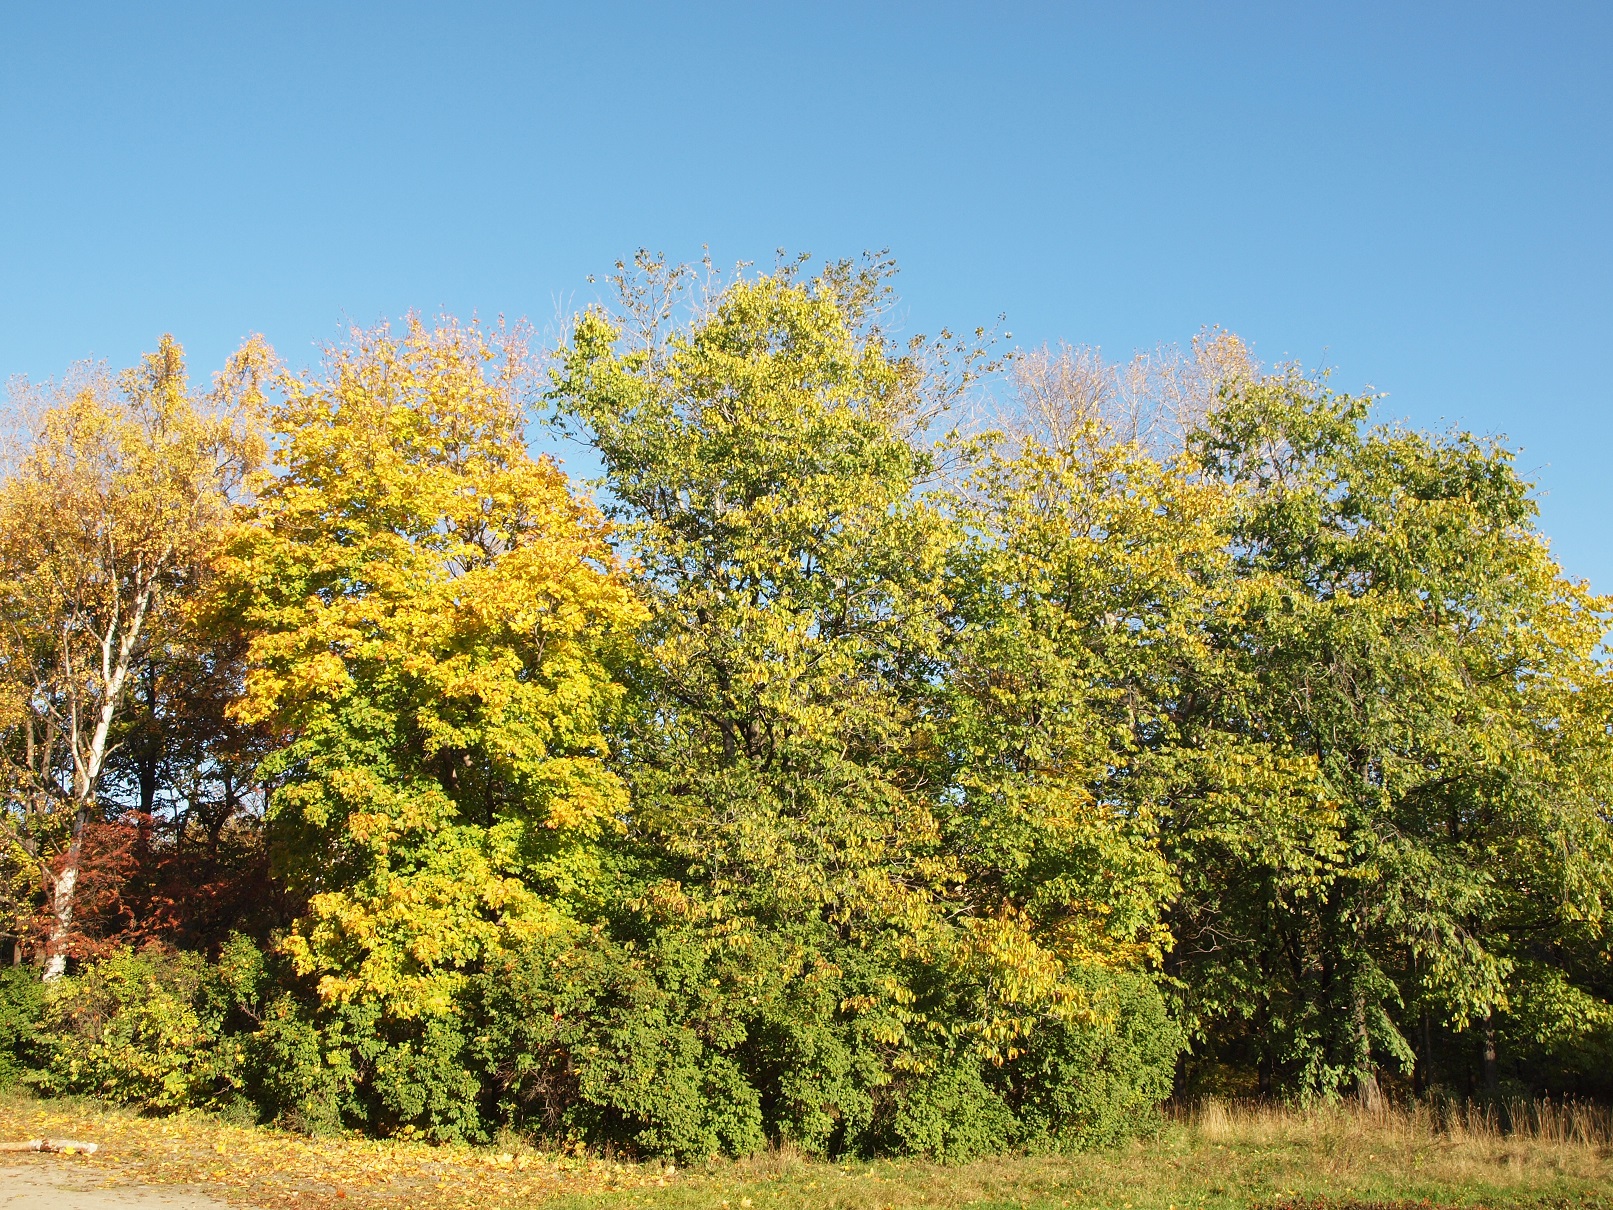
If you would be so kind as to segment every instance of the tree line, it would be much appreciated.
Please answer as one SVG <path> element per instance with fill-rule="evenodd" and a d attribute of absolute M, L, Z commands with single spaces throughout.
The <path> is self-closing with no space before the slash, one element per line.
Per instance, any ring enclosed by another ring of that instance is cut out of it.
<path fill-rule="evenodd" d="M 1500 441 L 1374 423 L 1371 403 L 1296 367 L 1264 368 L 1222 331 L 1116 366 L 1069 346 L 993 358 L 986 333 L 898 340 L 889 328 L 892 265 L 877 258 L 714 277 L 641 254 L 551 350 L 517 327 L 410 320 L 352 334 L 314 371 L 290 372 L 255 338 L 198 390 L 171 338 L 121 376 L 90 369 L 12 395 L 18 431 L 0 490 L 0 744 L 10 968 L 0 983 L 0 1077 L 162 1109 L 194 1105 L 292 1125 L 481 1140 L 498 1128 L 652 1155 L 740 1154 L 781 1139 L 816 1154 L 916 1153 L 950 1160 L 1007 1148 L 1096 1146 L 1140 1129 L 1166 1096 L 1607 1095 L 1612 1067 L 1613 682 L 1603 656 L 1610 607 L 1552 561 L 1529 485 Z M 584 443 L 602 470 L 593 495 L 531 446 L 534 423 Z"/>

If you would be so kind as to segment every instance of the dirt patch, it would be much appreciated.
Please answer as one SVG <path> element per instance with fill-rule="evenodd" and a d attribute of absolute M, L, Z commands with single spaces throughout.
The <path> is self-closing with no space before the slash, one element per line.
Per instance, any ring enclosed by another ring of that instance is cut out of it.
<path fill-rule="evenodd" d="M 179 1186 L 144 1186 L 109 1182 L 106 1173 L 66 1160 L 41 1159 L 0 1167 L 0 1210 L 232 1210 L 227 1204 L 200 1191 Z"/>

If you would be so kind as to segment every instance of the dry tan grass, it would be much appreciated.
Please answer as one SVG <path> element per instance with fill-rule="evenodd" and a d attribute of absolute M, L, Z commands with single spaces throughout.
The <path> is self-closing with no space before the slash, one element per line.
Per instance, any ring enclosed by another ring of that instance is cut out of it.
<path fill-rule="evenodd" d="M 1372 1112 L 1347 1101 L 1301 1109 L 1286 1105 L 1229 1103 L 1211 1098 L 1170 1116 L 1205 1140 L 1279 1138 L 1297 1129 L 1307 1134 L 1344 1132 L 1398 1140 L 1404 1145 L 1420 1140 L 1444 1139 L 1456 1144 L 1491 1145 L 1511 1141 L 1596 1149 L 1613 1146 L 1613 1110 L 1595 1104 L 1517 1099 L 1499 1102 L 1418 1101 L 1407 1105 L 1389 1105 Z"/>

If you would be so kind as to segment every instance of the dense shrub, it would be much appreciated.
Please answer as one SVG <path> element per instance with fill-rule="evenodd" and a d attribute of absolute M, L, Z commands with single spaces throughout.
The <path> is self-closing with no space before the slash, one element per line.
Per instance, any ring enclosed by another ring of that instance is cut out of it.
<path fill-rule="evenodd" d="M 1186 1046 L 1183 1031 L 1168 1015 L 1164 999 L 1154 981 L 1137 972 L 1079 969 L 1076 979 L 1088 993 L 1087 1011 L 1079 1019 L 1047 1025 L 1030 1036 L 1026 1054 L 1013 1065 L 1008 1082 L 1026 1142 L 1065 1149 L 1111 1145 L 1145 1127 L 1159 1104 L 1170 1094 L 1177 1061 Z"/>
<path fill-rule="evenodd" d="M 8 1087 L 17 1082 L 36 1062 L 37 1037 L 44 1008 L 44 995 L 38 972 L 33 966 L 0 968 L 0 1088 Z"/>
<path fill-rule="evenodd" d="M 928 1156 L 946 1162 L 959 1162 L 1005 1149 L 1020 1138 L 1021 1127 L 997 1090 L 986 1084 L 978 1059 L 967 1057 L 947 1063 L 902 1082 L 901 1094 L 894 1102 L 885 1150 Z"/>
<path fill-rule="evenodd" d="M 686 938 L 665 942 L 665 952 L 628 947 L 596 930 L 536 945 L 474 982 L 476 1035 L 471 1051 L 487 1077 L 493 1111 L 501 1123 L 554 1138 L 580 1136 L 646 1153 L 697 1157 L 750 1152 L 776 1137 L 818 1154 L 897 1152 L 956 1162 L 1016 1145 L 1067 1149 L 1107 1145 L 1144 1126 L 1169 1089 L 1184 1039 L 1150 978 L 1133 973 L 1080 968 L 1072 978 L 1085 995 L 1078 1015 L 1038 1023 L 1017 1058 L 998 1066 L 968 1048 L 938 1053 L 894 1075 L 880 1055 L 881 1044 L 842 1008 L 848 986 L 832 984 L 822 1004 L 782 998 L 758 976 L 738 995 L 727 994 L 723 959 L 691 960 L 699 949 Z"/>
<path fill-rule="evenodd" d="M 41 1039 L 48 1051 L 48 1063 L 38 1079 L 41 1086 L 53 1092 L 92 1094 L 154 1110 L 218 1105 L 236 1088 L 244 1057 L 239 1042 L 222 1037 L 225 996 L 219 973 L 196 954 L 123 949 L 52 986 L 46 995 Z"/>
<path fill-rule="evenodd" d="M 698 1157 L 751 1152 L 765 1143 L 758 1094 L 729 1053 L 744 1032 L 689 989 L 700 984 L 698 951 L 675 946 L 646 954 L 611 940 L 601 929 L 533 946 L 477 981 L 473 994 L 481 1025 L 474 1049 L 488 1078 L 498 1116 L 503 1122 L 553 1137 L 574 1134 L 648 1153 Z"/>
<path fill-rule="evenodd" d="M 248 1068 L 247 1091 L 263 1120 L 279 1120 L 286 1126 L 312 1134 L 329 1134 L 341 1129 L 344 1104 L 351 1106 L 352 1073 L 338 1050 L 335 1063 L 327 1059 L 326 1038 L 290 997 L 282 996 L 269 1006 L 259 1030 L 247 1041 Z"/>
<path fill-rule="evenodd" d="M 424 1019 L 408 1036 L 378 1050 L 373 1059 L 373 1082 L 375 1098 L 375 1123 L 389 1132 L 411 1124 L 435 1140 L 486 1140 L 479 1103 L 482 1086 L 477 1073 L 468 1068 L 467 1039 L 458 1021 L 450 1016 Z"/>
<path fill-rule="evenodd" d="M 242 1044 L 246 1060 L 241 1080 L 261 1119 L 317 1135 L 352 1126 L 386 1134 L 406 1132 L 438 1141 L 486 1142 L 490 1132 L 482 1074 L 469 1051 L 464 1021 L 455 1014 L 403 1021 L 389 1019 L 374 1003 L 319 1004 L 317 998 L 280 995 L 254 1018 Z"/>

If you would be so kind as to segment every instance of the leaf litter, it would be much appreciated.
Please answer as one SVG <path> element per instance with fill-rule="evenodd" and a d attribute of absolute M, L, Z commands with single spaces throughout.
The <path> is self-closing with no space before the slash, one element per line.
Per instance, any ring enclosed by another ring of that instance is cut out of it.
<path fill-rule="evenodd" d="M 376 1139 L 347 1134 L 317 1138 L 271 1128 L 232 1125 L 208 1114 L 185 1112 L 166 1117 L 149 1117 L 72 1102 L 45 1102 L 0 1098 L 0 1139 L 70 1136 L 100 1143 L 96 1154 L 68 1156 L 66 1162 L 87 1167 L 112 1184 L 205 1186 L 230 1201 L 276 1210 L 331 1210 L 367 1206 L 479 1209 L 546 1201 L 559 1196 L 666 1187 L 681 1174 L 658 1163 L 621 1162 L 596 1156 L 485 1148 L 402 1139 Z M 18 1154 L 10 1163 L 62 1163 L 64 1158 Z"/>

